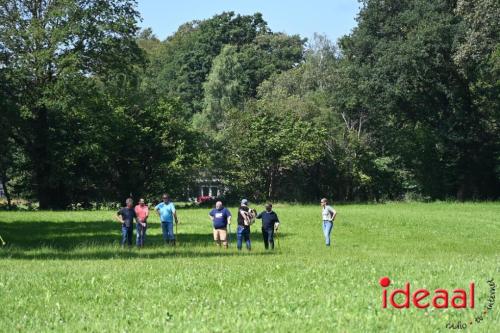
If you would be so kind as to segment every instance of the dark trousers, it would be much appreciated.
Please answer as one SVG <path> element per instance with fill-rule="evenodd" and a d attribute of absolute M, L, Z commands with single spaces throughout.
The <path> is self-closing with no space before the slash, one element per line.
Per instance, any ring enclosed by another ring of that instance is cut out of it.
<path fill-rule="evenodd" d="M 144 227 L 139 223 L 137 223 L 136 226 L 136 245 L 140 247 L 144 246 L 144 242 L 146 237 L 147 223 L 145 227 Z"/>
<path fill-rule="evenodd" d="M 251 249 L 250 234 L 250 228 L 246 228 L 241 226 L 238 226 L 237 233 L 237 247 L 240 251 L 242 249 L 242 245 L 243 239 L 246 243 L 246 247 L 250 250 Z"/>
<path fill-rule="evenodd" d="M 133 231 L 133 227 L 132 223 L 128 228 L 125 224 L 122 224 L 122 237 L 121 244 L 123 247 L 126 243 L 130 246 L 132 245 Z"/>
<path fill-rule="evenodd" d="M 270 227 L 272 228 L 262 228 L 262 232 L 265 248 L 266 249 L 268 249 L 270 244 L 271 249 L 274 249 L 274 228 Z"/>

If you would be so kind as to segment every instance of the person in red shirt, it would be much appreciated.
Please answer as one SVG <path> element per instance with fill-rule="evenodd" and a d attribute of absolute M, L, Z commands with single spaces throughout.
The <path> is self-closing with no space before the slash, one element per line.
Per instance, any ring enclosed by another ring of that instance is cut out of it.
<path fill-rule="evenodd" d="M 139 247 L 143 247 L 146 236 L 147 224 L 147 219 L 149 215 L 149 211 L 148 207 L 145 203 L 145 199 L 141 198 L 138 205 L 135 206 L 136 220 L 137 221 L 136 228 L 137 236 L 136 245 Z"/>

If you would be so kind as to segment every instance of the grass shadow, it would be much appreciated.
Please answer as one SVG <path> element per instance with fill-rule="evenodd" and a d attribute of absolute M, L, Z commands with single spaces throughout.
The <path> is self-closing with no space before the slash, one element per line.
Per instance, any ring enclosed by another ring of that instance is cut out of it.
<path fill-rule="evenodd" d="M 8 223 L 0 222 L 0 233 L 8 245 L 0 250 L 0 257 L 16 259 L 78 259 L 87 260 L 96 259 L 139 258 L 149 259 L 162 258 L 201 257 L 240 255 L 230 249 L 226 252 L 222 249 L 218 249 L 214 247 L 211 231 L 208 227 L 207 233 L 179 233 L 177 239 L 179 245 L 174 248 L 164 246 L 159 224 L 151 224 L 149 231 L 154 233 L 147 236 L 145 250 L 129 250 L 120 248 L 119 243 L 121 236 L 119 223 L 110 221 L 90 221 L 86 222 L 66 221 L 57 222 L 43 221 L 30 222 L 22 221 L 14 221 Z M 269 255 L 273 252 L 251 252 L 246 255 Z M 231 247 L 235 249 L 236 237 L 234 231 L 231 237 Z M 252 239 L 258 242 L 262 239 L 254 233 Z M 209 249 L 197 251 L 200 247 Z M 136 234 L 134 229 L 134 244 Z M 284 234 L 280 234 L 280 238 L 284 237 Z"/>

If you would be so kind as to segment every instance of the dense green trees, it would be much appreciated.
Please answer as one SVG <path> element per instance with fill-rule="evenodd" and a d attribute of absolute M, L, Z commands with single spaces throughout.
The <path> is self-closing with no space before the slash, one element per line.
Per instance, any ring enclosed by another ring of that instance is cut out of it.
<path fill-rule="evenodd" d="M 135 195 L 161 192 L 157 184 L 161 176 L 163 184 L 176 185 L 175 178 L 180 176 L 175 166 L 182 158 L 194 166 L 193 159 L 182 155 L 186 151 L 196 154 L 196 150 L 186 144 L 186 136 L 191 143 L 193 137 L 178 114 L 177 101 L 159 101 L 147 104 L 140 89 L 142 74 L 146 59 L 136 40 L 138 15 L 133 1 L 86 1 L 63 0 L 59 1 L 3 1 L 0 10 L 0 24 L 2 91 L 2 127 L 6 127 L 2 137 L 2 180 L 14 172 L 19 179 L 21 193 L 32 193 L 42 208 L 65 208 L 69 203 L 122 198 L 131 193 Z M 173 171 L 167 175 L 155 171 L 160 165 Z M 14 152 L 21 163 L 12 167 Z"/>
<path fill-rule="evenodd" d="M 16 113 L 16 142 L 25 154 L 30 173 L 29 182 L 42 208 L 63 207 L 72 202 L 73 190 L 84 187 L 90 171 L 98 172 L 101 168 L 99 153 L 106 154 L 103 143 L 94 139 L 99 136 L 107 136 L 100 124 L 103 118 L 107 119 L 115 100 L 105 93 L 117 85 L 127 85 L 129 80 L 133 80 L 133 67 L 141 61 L 141 52 L 135 41 L 137 13 L 131 1 L 77 1 L 70 0 L 48 1 L 19 1 L 3 1 L 0 10 L 0 34 L 3 76 L 10 84 L 10 92 Z"/>
<path fill-rule="evenodd" d="M 368 1 L 360 14 L 359 24 L 351 36 L 346 36 L 341 42 L 343 56 L 363 71 L 361 79 L 366 90 L 353 93 L 369 96 L 368 103 L 364 103 L 364 108 L 376 118 L 386 120 L 373 127 L 368 123 L 369 129 L 385 151 L 401 159 L 403 166 L 411 171 L 422 193 L 435 198 L 451 197 L 468 198 L 491 196 L 498 192 L 498 177 L 494 175 L 495 156 L 498 152 L 498 144 L 494 140 L 499 136 L 494 113 L 498 113 L 498 96 L 490 95 L 488 108 L 483 108 L 478 102 L 487 96 L 483 93 L 476 94 L 473 87 L 474 83 L 455 59 L 461 59 L 464 46 L 459 43 L 466 38 L 463 32 L 471 28 L 456 12 L 455 2 L 445 1 Z M 488 62 L 488 57 L 479 57 L 478 61 L 484 64 Z M 492 38 L 498 40 L 498 34 Z"/>
<path fill-rule="evenodd" d="M 260 13 L 249 16 L 226 12 L 206 20 L 186 23 L 172 36 L 161 42 L 149 28 L 139 32 L 134 1 L 55 0 L 47 1 L 2 0 L 0 4 L 0 180 L 10 194 L 38 200 L 42 208 L 62 208 L 73 202 L 118 200 L 128 195 L 154 196 L 166 190 L 178 197 L 186 197 L 198 178 L 217 178 L 228 188 L 227 195 L 246 196 L 253 199 L 314 200 L 325 195 L 340 200 L 366 200 L 399 199 L 407 195 L 418 197 L 472 199 L 498 198 L 500 194 L 500 80 L 499 7 L 494 0 L 457 1 L 391 0 L 363 0 L 356 29 L 335 44 L 319 34 L 309 43 L 299 37 L 272 32 Z"/>

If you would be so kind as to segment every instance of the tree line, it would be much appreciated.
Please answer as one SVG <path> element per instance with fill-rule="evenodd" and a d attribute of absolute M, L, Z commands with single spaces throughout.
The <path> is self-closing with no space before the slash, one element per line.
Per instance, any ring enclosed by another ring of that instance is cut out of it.
<path fill-rule="evenodd" d="M 217 179 L 226 189 L 227 198 L 243 196 L 253 200 L 279 200 L 310 201 L 327 196 L 339 201 L 360 201 L 413 199 L 497 199 L 500 194 L 500 38 L 500 8 L 495 0 L 404 0 L 361 0 L 356 28 L 335 42 L 319 34 L 309 41 L 299 36 L 273 32 L 260 13 L 245 16 L 226 11 L 209 19 L 184 23 L 172 36 L 160 41 L 150 29 L 140 30 L 137 23 L 140 18 L 135 1 L 125 0 L 2 0 L 0 4 L 0 179 L 8 196 L 38 201 L 41 208 L 65 208 L 70 204 L 120 200 L 130 195 L 152 198 L 167 190 L 176 198 L 190 196 L 201 178 Z"/>

